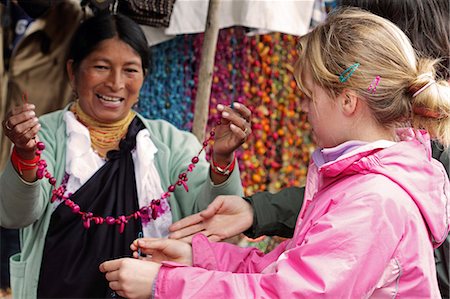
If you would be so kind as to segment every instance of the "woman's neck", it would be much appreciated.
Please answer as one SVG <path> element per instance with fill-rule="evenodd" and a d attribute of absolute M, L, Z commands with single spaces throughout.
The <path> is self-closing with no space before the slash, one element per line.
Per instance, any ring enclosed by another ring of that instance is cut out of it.
<path fill-rule="evenodd" d="M 98 121 L 85 113 L 76 101 L 70 108 L 70 109 L 81 123 L 88 128 L 90 135 L 92 149 L 98 153 L 100 157 L 105 158 L 108 151 L 118 148 L 120 140 L 124 137 L 128 130 L 128 128 L 135 115 L 135 113 L 131 110 L 125 118 L 116 122 L 107 124 Z"/>

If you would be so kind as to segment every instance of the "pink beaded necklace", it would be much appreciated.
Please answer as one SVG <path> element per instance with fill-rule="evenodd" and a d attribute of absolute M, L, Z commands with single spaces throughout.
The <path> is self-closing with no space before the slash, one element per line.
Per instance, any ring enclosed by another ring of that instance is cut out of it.
<path fill-rule="evenodd" d="M 60 186 L 56 188 L 56 179 L 47 169 L 47 164 L 44 159 L 40 159 L 37 163 L 37 168 L 36 175 L 38 179 L 46 178 L 52 186 L 52 196 L 50 200 L 52 203 L 58 200 L 66 206 L 71 209 L 73 213 L 78 214 L 81 218 L 86 229 L 90 228 L 92 222 L 98 225 L 102 224 L 113 225 L 118 225 L 120 234 L 124 231 L 125 226 L 130 219 L 139 219 L 146 220 L 150 218 L 154 220 L 159 216 L 159 212 L 160 201 L 163 199 L 168 199 L 178 186 L 183 186 L 187 193 L 188 192 L 187 177 L 188 172 L 192 172 L 199 161 L 199 156 L 206 148 L 210 141 L 214 139 L 215 132 L 215 128 L 213 128 L 210 133 L 208 138 L 205 139 L 199 152 L 192 158 L 190 163 L 185 171 L 179 174 L 178 179 L 176 182 L 168 187 L 167 191 L 162 194 L 159 199 L 153 199 L 149 205 L 143 207 L 131 214 L 118 216 L 117 217 L 111 216 L 102 217 L 89 212 L 81 211 L 79 206 L 71 200 L 71 194 L 65 195 L 66 187 L 65 178 Z M 45 147 L 44 142 L 38 142 L 37 145 L 36 155 L 40 156 Z M 220 120 L 216 122 L 218 126 L 221 124 Z"/>

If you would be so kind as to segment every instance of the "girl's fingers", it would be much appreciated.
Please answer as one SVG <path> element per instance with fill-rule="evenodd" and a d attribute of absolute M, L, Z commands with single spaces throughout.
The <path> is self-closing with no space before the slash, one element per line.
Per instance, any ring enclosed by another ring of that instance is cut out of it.
<path fill-rule="evenodd" d="M 107 272 L 105 275 L 106 279 L 109 281 L 115 281 L 119 280 L 119 270 L 113 270 L 115 271 Z"/>

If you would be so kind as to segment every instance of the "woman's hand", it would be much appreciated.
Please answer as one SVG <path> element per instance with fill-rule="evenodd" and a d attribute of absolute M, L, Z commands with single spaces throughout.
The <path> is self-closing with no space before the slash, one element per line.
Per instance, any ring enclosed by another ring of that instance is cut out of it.
<path fill-rule="evenodd" d="M 161 264 L 129 258 L 122 258 L 104 262 L 99 267 L 101 272 L 105 273 L 105 277 L 109 282 L 109 287 L 119 295 L 125 298 L 137 299 L 144 298 L 146 299 L 151 298 L 153 284 L 158 274 Z"/>
<path fill-rule="evenodd" d="M 245 105 L 238 103 L 234 103 L 233 108 L 219 104 L 217 108 L 222 114 L 221 125 L 217 126 L 215 132 L 215 138 L 213 151 L 214 155 L 214 160 L 220 164 L 229 164 L 233 159 L 233 152 L 244 143 L 251 132 L 251 112 Z"/>
<path fill-rule="evenodd" d="M 143 238 L 135 240 L 130 247 L 133 251 L 133 257 L 147 260 L 159 263 L 163 261 L 171 261 L 187 265 L 192 266 L 192 249 L 191 245 L 185 242 L 180 241 L 176 240 L 162 239 L 152 238 Z M 148 256 L 143 258 L 139 256 L 138 252 L 139 248 L 142 254 L 143 253 Z"/>
<path fill-rule="evenodd" d="M 32 159 L 35 155 L 37 139 L 37 134 L 41 127 L 39 123 L 34 110 L 36 106 L 27 103 L 21 106 L 15 106 L 7 115 L 5 119 L 2 123 L 4 133 L 11 141 L 15 146 L 19 156 L 24 159 Z"/>
<path fill-rule="evenodd" d="M 169 237 L 172 239 L 179 239 L 187 242 L 191 242 L 193 236 L 197 233 L 202 233 L 211 241 L 215 242 L 235 236 L 251 227 L 253 220 L 253 208 L 249 203 L 239 196 L 225 195 L 217 197 L 207 208 L 199 213 L 184 218 L 172 224 L 168 229 L 172 232 Z"/>

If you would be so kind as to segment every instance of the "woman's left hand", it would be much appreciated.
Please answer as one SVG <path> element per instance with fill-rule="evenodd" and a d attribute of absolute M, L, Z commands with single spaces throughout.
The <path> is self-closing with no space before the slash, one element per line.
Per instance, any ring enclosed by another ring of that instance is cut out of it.
<path fill-rule="evenodd" d="M 215 132 L 214 151 L 214 158 L 216 162 L 219 157 L 226 160 L 231 160 L 233 152 L 246 141 L 252 130 L 250 121 L 251 117 L 251 111 L 244 105 L 240 103 L 234 103 L 233 108 L 219 104 L 217 108 L 222 114 L 221 125 L 217 126 Z"/>
<path fill-rule="evenodd" d="M 120 259 L 106 261 L 99 266 L 100 271 L 104 273 L 106 278 L 109 282 L 109 287 L 119 295 L 122 297 L 136 299 L 144 298 L 146 299 L 151 298 L 153 283 L 157 276 L 161 265 L 153 262 L 130 258 L 122 258 Z"/>

